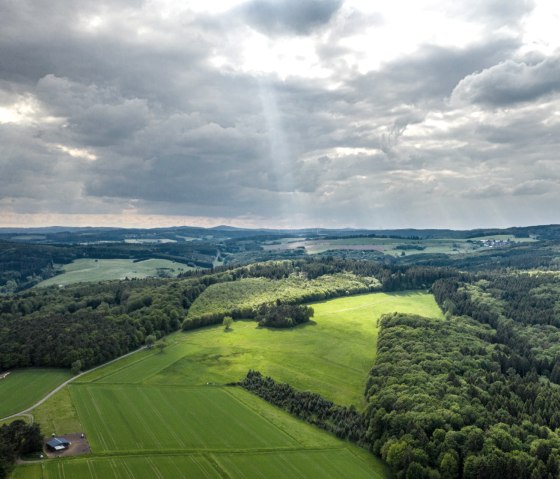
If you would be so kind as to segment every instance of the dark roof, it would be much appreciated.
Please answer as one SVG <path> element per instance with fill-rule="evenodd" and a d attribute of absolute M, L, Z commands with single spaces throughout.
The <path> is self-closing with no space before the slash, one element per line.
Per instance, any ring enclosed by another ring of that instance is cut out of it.
<path fill-rule="evenodd" d="M 56 449 L 65 448 L 69 446 L 70 442 L 64 438 L 54 438 L 47 442 L 47 446 L 51 447 L 52 449 Z"/>

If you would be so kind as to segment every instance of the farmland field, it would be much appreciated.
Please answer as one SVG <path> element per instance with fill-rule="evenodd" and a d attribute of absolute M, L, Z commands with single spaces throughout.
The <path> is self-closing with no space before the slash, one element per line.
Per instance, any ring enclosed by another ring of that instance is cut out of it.
<path fill-rule="evenodd" d="M 92 449 L 91 455 L 16 467 L 12 479 L 197 477 L 264 478 L 289 477 L 320 478 L 387 478 L 392 476 L 381 461 L 357 447 L 303 422 L 240 388 L 224 386 L 228 382 L 239 381 L 251 367 L 302 390 L 316 392 L 340 404 L 353 404 L 361 408 L 365 380 L 375 358 L 378 319 L 383 313 L 399 311 L 440 318 L 442 314 L 431 295 L 419 292 L 392 293 L 375 293 L 345 297 L 312 304 L 316 312 L 313 322 L 288 330 L 259 329 L 253 321 L 236 321 L 229 333 L 220 326 L 176 333 L 168 337 L 168 345 L 163 351 L 147 350 L 122 359 L 83 376 L 35 410 L 36 418 L 46 425 L 45 433 L 55 429 L 57 434 L 84 431 Z"/>
<path fill-rule="evenodd" d="M 312 304 L 315 311 L 313 322 L 292 329 L 278 330 L 259 328 L 251 321 L 237 321 L 230 332 L 225 333 L 222 327 L 218 326 L 171 335 L 169 340 L 171 344 L 163 352 L 145 351 L 84 376 L 79 381 L 96 381 L 102 383 L 139 383 L 169 385 L 203 385 L 210 383 L 224 384 L 242 379 L 249 369 L 256 369 L 282 382 L 287 382 L 299 389 L 316 392 L 339 404 L 362 405 L 366 376 L 375 359 L 377 331 L 376 321 L 382 314 L 396 311 L 440 318 L 442 314 L 432 295 L 419 292 L 400 293 L 374 293 L 340 298 Z"/>
<path fill-rule="evenodd" d="M 73 433 L 83 431 L 83 428 L 78 417 L 76 409 L 70 396 L 69 387 L 64 387 L 50 398 L 32 411 L 35 421 L 41 424 L 43 433 L 48 434 L 64 432 L 65 433 Z"/>
<path fill-rule="evenodd" d="M 79 259 L 62 267 L 63 273 L 38 283 L 37 287 L 42 287 L 56 285 L 67 285 L 82 282 L 93 282 L 109 280 L 121 280 L 127 278 L 144 278 L 158 275 L 158 271 L 164 271 L 175 277 L 179 273 L 193 269 L 185 264 L 162 259 L 150 259 L 138 262 L 128 259 L 88 259 Z"/>
<path fill-rule="evenodd" d="M 289 477 L 303 477 L 327 479 L 349 478 L 356 479 L 380 479 L 386 476 L 379 471 L 373 470 L 365 461 L 359 460 L 347 449 L 339 449 L 335 450 L 311 451 L 298 451 L 279 453 L 238 454 L 223 454 L 216 457 L 218 462 L 230 477 L 242 479 L 253 479 L 257 478 L 268 479 L 283 479 Z"/>
<path fill-rule="evenodd" d="M 368 461 L 359 459 L 346 448 L 324 450 L 275 452 L 207 454 L 127 456 L 81 458 L 47 463 L 43 466 L 35 464 L 18 468 L 11 479 L 53 479 L 76 478 L 107 479 L 132 478 L 137 479 L 168 478 L 186 479 L 197 478 L 205 479 L 224 478 L 223 471 L 232 479 L 277 478 L 297 477 L 306 478 L 337 479 L 341 477 L 350 477 L 354 479 L 379 479 L 387 477 L 385 469 L 377 469 Z"/>
<path fill-rule="evenodd" d="M 315 254 L 333 250 L 353 250 L 374 251 L 393 256 L 401 256 L 404 250 L 406 255 L 419 254 L 445 254 L 449 255 L 471 253 L 489 248 L 481 242 L 491 240 L 507 241 L 516 243 L 536 241 L 531 238 L 518 238 L 513 235 L 494 235 L 468 239 L 436 238 L 417 239 L 401 238 L 367 237 L 351 238 L 299 240 L 288 242 L 277 242 L 273 244 L 263 245 L 265 249 L 270 251 L 303 248 L 309 254 Z"/>
<path fill-rule="evenodd" d="M 70 390 L 93 450 L 97 452 L 118 451 L 122 452 L 156 450 L 235 449 L 282 448 L 299 446 L 294 439 L 258 415 L 223 389 L 210 387 L 192 388 L 115 385 L 96 385 L 71 386 Z M 114 407 L 120 404 L 126 404 L 126 408 Z"/>
<path fill-rule="evenodd" d="M 109 457 L 105 458 L 99 457 L 72 459 L 63 461 L 49 462 L 45 463 L 43 467 L 39 465 L 25 466 L 16 469 L 12 479 L 38 479 L 42 478 L 49 479 L 80 478 L 105 479 L 132 478 L 137 479 L 168 478 L 186 478 L 217 479 L 221 477 L 218 472 L 207 459 L 200 455 L 190 455 L 172 456 L 159 455 L 155 456 L 129 457 Z"/>
<path fill-rule="evenodd" d="M 22 370 L 14 370 L 4 379 L 0 379 L 0 418 L 16 413 L 30 407 L 58 385 L 71 378 L 72 374 L 67 370 L 49 369 L 26 369 Z"/>

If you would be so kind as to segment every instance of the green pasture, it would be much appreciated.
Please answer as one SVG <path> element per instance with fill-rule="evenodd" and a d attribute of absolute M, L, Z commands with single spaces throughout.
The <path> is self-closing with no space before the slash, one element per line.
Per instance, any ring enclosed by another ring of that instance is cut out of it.
<path fill-rule="evenodd" d="M 87 385 L 70 385 L 70 391 L 93 451 L 97 453 L 111 451 L 129 452 L 134 451 L 187 450 L 283 448 L 292 448 L 300 446 L 295 439 L 260 416 L 225 390 L 218 388 L 157 387 L 140 385 Z"/>
<path fill-rule="evenodd" d="M 135 456 L 85 457 L 51 461 L 40 464 L 33 464 L 17 467 L 10 479 L 149 479 L 158 478 L 189 479 L 193 478 L 210 479 L 227 477 L 233 479 L 256 479 L 261 478 L 338 479 L 345 476 L 354 479 L 379 479 L 389 477 L 388 472 L 372 457 L 373 461 L 357 457 L 349 448 L 337 448 L 339 449 L 236 453 L 226 453 L 171 455 L 166 454 Z"/>
<path fill-rule="evenodd" d="M 359 459 L 347 449 L 337 449 L 333 450 L 277 452 L 271 453 L 237 454 L 223 454 L 215 456 L 216 460 L 229 477 L 243 479 L 261 479 L 310 478 L 333 479 L 345 478 L 360 479 L 379 479 L 387 477 L 386 471 L 378 467 L 374 468 L 366 462 Z"/>
<path fill-rule="evenodd" d="M 80 422 L 75 406 L 70 395 L 69 388 L 65 387 L 60 390 L 39 406 L 32 411 L 35 421 L 41 425 L 42 430 L 45 435 L 49 435 L 53 433 L 60 435 L 74 433 L 83 432 L 84 428 Z"/>
<path fill-rule="evenodd" d="M 287 382 L 298 389 L 316 392 L 339 404 L 362 406 L 366 377 L 375 360 L 377 332 L 377 319 L 383 314 L 396 311 L 438 318 L 443 317 L 432 295 L 420 292 L 374 293 L 340 298 L 312 304 L 316 314 L 311 322 L 292 329 L 279 330 L 260 328 L 252 321 L 237 321 L 228 333 L 218 326 L 175 334 L 169 337 L 170 345 L 162 352 L 144 351 L 79 378 L 80 382 L 117 383 L 140 383 L 158 385 L 204 385 L 208 383 L 223 384 L 241 380 L 249 369 L 256 369 L 280 382 Z"/>
<path fill-rule="evenodd" d="M 385 466 L 377 459 L 358 448 L 301 421 L 240 388 L 224 387 L 163 387 L 124 385 L 81 384 L 69 386 L 92 449 L 92 455 L 52 460 L 16 467 L 11 479 L 118 478 L 201 478 L 296 477 L 304 479 L 345 477 L 370 478 L 390 477 Z"/>
<path fill-rule="evenodd" d="M 152 259 L 136 262 L 130 259 L 97 259 L 86 258 L 76 260 L 62 267 L 62 273 L 39 283 L 37 287 L 43 287 L 57 285 L 68 285 L 83 282 L 94 282 L 110 280 L 121 280 L 127 278 L 141 278 L 157 276 L 159 271 L 164 271 L 173 276 L 185 271 L 193 269 L 185 264 L 162 259 Z"/>
<path fill-rule="evenodd" d="M 42 398 L 49 392 L 65 381 L 71 378 L 72 374 L 68 370 L 52 369 L 22 369 L 12 371 L 4 379 L 0 379 L 0 418 L 19 412 L 31 406 Z"/>
<path fill-rule="evenodd" d="M 71 478 L 82 479 L 140 479 L 169 478 L 186 479 L 191 478 L 212 479 L 221 477 L 218 472 L 206 458 L 200 455 L 180 455 L 176 456 L 156 455 L 157 456 L 109 457 L 73 458 L 66 460 L 49 461 L 42 464 L 35 464 L 16 468 L 15 472 L 10 478 L 15 479 L 67 479 Z"/>

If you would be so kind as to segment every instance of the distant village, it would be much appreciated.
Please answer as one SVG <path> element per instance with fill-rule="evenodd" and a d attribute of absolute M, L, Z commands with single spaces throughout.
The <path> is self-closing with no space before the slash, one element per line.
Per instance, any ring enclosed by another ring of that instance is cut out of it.
<path fill-rule="evenodd" d="M 481 246 L 482 247 L 495 248 L 505 247 L 509 246 L 514 243 L 508 239 L 484 239 L 486 240 L 481 240 L 473 241 L 473 244 L 474 243 Z"/>

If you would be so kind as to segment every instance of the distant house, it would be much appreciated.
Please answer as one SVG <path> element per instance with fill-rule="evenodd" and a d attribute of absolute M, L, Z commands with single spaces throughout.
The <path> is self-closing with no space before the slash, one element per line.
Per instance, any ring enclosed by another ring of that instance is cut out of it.
<path fill-rule="evenodd" d="M 55 437 L 46 443 L 47 448 L 51 451 L 55 452 L 59 452 L 68 449 L 68 448 L 71 444 L 71 442 L 63 438 L 57 438 Z"/>

